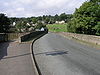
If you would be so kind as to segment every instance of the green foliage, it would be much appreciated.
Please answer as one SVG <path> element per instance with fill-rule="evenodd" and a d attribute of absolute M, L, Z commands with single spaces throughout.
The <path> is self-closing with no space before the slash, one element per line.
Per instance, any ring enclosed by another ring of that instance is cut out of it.
<path fill-rule="evenodd" d="M 100 0 L 90 0 L 90 2 L 100 2 Z"/>
<path fill-rule="evenodd" d="M 55 21 L 65 21 L 67 23 L 72 17 L 72 15 L 71 14 L 61 13 L 63 14 L 59 14 L 61 15 L 57 17 L 57 16 L 56 14 L 57 20 Z"/>
<path fill-rule="evenodd" d="M 35 25 L 38 21 L 37 18 L 32 18 L 33 25 L 34 23 Z"/>
<path fill-rule="evenodd" d="M 60 14 L 60 21 L 63 20 L 65 21 L 67 19 L 67 15 L 65 13 L 61 13 L 63 14 Z"/>
<path fill-rule="evenodd" d="M 39 21 L 35 27 L 35 29 L 41 29 L 42 27 L 46 27 L 46 25 L 40 21 Z"/>
<path fill-rule="evenodd" d="M 96 31 L 96 35 L 100 35 L 100 22 L 98 22 L 97 25 L 96 24 L 94 28 Z"/>
<path fill-rule="evenodd" d="M 6 16 L 4 15 L 6 14 L 0 14 L 0 33 L 7 33 L 9 31 L 10 25 L 10 21 L 8 17 Z"/>
<path fill-rule="evenodd" d="M 18 32 L 22 32 L 25 31 L 26 32 L 28 27 L 27 27 L 26 23 L 28 22 L 25 21 L 19 21 L 18 23 L 17 21 L 16 28 L 18 31 Z M 24 31 L 22 31 L 22 30 L 23 30 Z"/>
<path fill-rule="evenodd" d="M 59 21 L 59 16 L 56 14 L 54 17 L 55 22 L 56 21 Z"/>
<path fill-rule="evenodd" d="M 48 18 L 47 16 L 45 20 L 44 20 L 46 24 L 48 24 L 50 20 L 49 16 Z"/>
<path fill-rule="evenodd" d="M 75 14 L 74 12 L 73 17 L 69 23 L 68 22 L 67 28 L 69 32 L 79 33 L 88 34 L 99 34 L 100 31 L 99 30 L 100 28 L 97 27 L 100 27 L 100 24 L 97 23 L 100 21 L 100 5 L 98 3 L 92 2 L 86 2 L 78 9 L 76 9 Z"/>

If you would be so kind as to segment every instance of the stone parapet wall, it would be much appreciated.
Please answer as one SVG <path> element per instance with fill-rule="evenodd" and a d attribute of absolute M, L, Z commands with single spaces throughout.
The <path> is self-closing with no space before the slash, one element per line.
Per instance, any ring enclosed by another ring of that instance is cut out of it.
<path fill-rule="evenodd" d="M 81 34 L 71 33 L 65 32 L 60 33 L 66 36 L 71 37 L 76 39 L 81 40 L 92 43 L 100 45 L 100 36 L 89 35 Z"/>
<path fill-rule="evenodd" d="M 19 42 L 23 42 L 29 39 L 29 38 L 33 38 L 37 37 L 37 36 L 42 34 L 46 32 L 44 31 L 33 31 L 35 32 L 28 33 L 23 35 L 19 37 Z"/>
<path fill-rule="evenodd" d="M 0 33 L 0 42 L 2 42 L 7 41 L 7 37 L 5 33 Z"/>

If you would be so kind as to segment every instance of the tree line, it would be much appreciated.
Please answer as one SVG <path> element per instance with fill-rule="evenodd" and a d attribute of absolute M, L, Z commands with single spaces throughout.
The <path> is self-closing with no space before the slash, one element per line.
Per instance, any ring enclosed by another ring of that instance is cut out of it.
<path fill-rule="evenodd" d="M 71 21 L 68 22 L 68 24 L 67 28 L 69 32 L 77 33 L 86 34 L 96 35 L 100 35 L 100 0 L 89 0 L 91 1 L 87 1 L 82 4 L 83 5 L 79 7 L 81 8 L 75 10 L 74 14 L 73 15 L 73 19 L 72 17 Z"/>
<path fill-rule="evenodd" d="M 34 24 L 38 22 L 38 21 L 42 21 L 47 24 L 52 24 L 56 22 L 57 21 L 63 21 L 68 22 L 71 17 L 72 19 L 72 15 L 70 14 L 63 13 L 59 15 L 58 14 L 54 15 L 56 16 L 46 15 L 35 17 L 21 18 L 19 18 L 13 17 L 9 19 L 13 22 L 17 22 L 21 20 L 29 22 L 33 22 Z"/>
<path fill-rule="evenodd" d="M 57 21 L 63 21 L 67 23 L 72 17 L 72 15 L 70 14 L 63 13 L 59 15 L 57 14 L 53 16 L 49 15 L 45 15 L 36 17 L 32 17 L 24 18 L 26 17 L 21 18 L 15 17 L 8 17 L 4 15 L 6 14 L 0 14 L 0 21 L 3 21 L 1 22 L 0 23 L 0 33 L 7 32 L 18 32 L 16 31 L 20 32 L 24 31 L 27 32 L 30 27 L 31 29 L 32 30 L 37 29 L 41 29 L 39 28 L 44 27 L 48 24 L 53 24 Z M 13 26 L 11 25 L 15 22 L 16 23 L 15 26 Z M 33 29 L 32 28 L 33 26 Z"/>

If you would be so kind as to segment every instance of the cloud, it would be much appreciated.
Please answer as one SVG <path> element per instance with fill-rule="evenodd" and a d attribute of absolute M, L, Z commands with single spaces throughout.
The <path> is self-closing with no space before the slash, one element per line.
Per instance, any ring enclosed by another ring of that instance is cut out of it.
<path fill-rule="evenodd" d="M 0 0 L 0 12 L 8 13 L 6 14 L 9 16 L 15 17 L 13 16 L 20 17 L 24 17 L 33 16 L 46 15 L 50 15 L 61 14 L 63 12 L 72 14 L 70 13 L 73 13 L 75 10 L 75 8 L 79 8 L 85 0 L 48 0 L 50 1 L 46 0 Z"/>
<path fill-rule="evenodd" d="M 26 10 L 22 7 L 20 7 L 15 10 L 20 12 Z"/>
<path fill-rule="evenodd" d="M 48 0 L 50 1 L 46 0 L 43 0 L 39 2 L 38 5 L 40 8 L 46 8 L 55 7 L 59 7 L 63 5 L 65 3 L 69 1 L 70 0 Z"/>

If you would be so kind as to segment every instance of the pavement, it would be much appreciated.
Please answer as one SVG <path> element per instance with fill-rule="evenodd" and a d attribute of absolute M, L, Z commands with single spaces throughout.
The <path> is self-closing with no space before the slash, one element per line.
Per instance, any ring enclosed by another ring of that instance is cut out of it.
<path fill-rule="evenodd" d="M 31 43 L 22 43 L 10 42 L 6 42 L 4 43 L 0 43 L 0 75 L 36 75 L 37 74 L 34 67 L 35 66 L 34 63 L 32 59 L 31 48 L 30 50 Z"/>
<path fill-rule="evenodd" d="M 100 50 L 98 49 L 92 48 L 92 47 L 81 44 L 73 40 L 68 39 L 61 36 L 55 33 L 49 33 L 47 34 L 41 38 L 36 41 L 35 42 L 33 46 L 33 49 L 37 63 L 40 70 L 42 74 L 43 75 L 100 75 Z"/>

